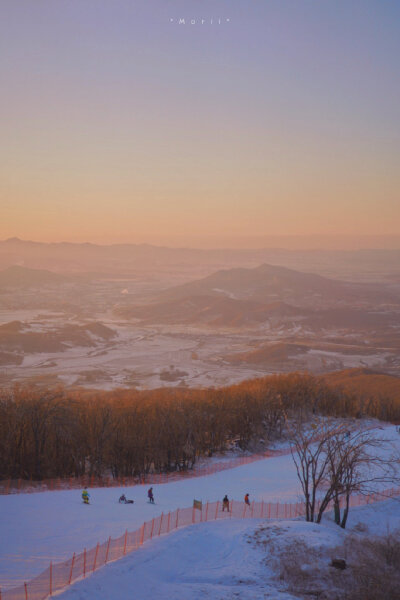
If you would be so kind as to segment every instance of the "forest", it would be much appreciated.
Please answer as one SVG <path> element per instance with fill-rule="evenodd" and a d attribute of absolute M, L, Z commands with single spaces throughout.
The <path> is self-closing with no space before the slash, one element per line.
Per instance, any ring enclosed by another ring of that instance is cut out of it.
<path fill-rule="evenodd" d="M 84 475 L 100 477 L 139 477 L 152 472 L 163 473 L 191 469 L 198 458 L 235 447 L 245 450 L 267 449 L 269 441 L 283 436 L 286 419 L 306 419 L 311 415 L 355 418 L 370 417 L 387 421 L 400 422 L 400 399 L 394 395 L 369 396 L 365 391 L 348 391 L 307 373 L 290 373 L 246 381 L 237 385 L 212 389 L 161 388 L 149 391 L 122 390 L 104 391 L 45 389 L 33 386 L 18 386 L 0 391 L 0 479 L 22 479 L 38 481 L 48 478 L 78 477 Z"/>

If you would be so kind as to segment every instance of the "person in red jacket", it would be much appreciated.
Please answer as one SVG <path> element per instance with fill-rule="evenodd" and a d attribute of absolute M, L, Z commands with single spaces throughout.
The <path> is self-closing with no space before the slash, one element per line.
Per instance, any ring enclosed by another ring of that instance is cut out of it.
<path fill-rule="evenodd" d="M 250 506 L 249 494 L 247 493 L 244 498 L 245 505 L 246 504 Z"/>

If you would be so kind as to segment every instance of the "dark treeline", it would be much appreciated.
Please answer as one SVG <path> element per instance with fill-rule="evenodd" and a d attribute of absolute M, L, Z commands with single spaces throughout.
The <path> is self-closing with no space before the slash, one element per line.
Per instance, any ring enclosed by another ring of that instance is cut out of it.
<path fill-rule="evenodd" d="M 150 391 L 117 390 L 108 392 L 45 390 L 29 386 L 20 386 L 0 392 L 0 479 L 17 478 L 40 480 L 45 478 L 78 476 L 86 474 L 96 476 L 111 475 L 115 477 L 140 476 L 152 471 L 165 472 L 191 468 L 199 456 L 210 456 L 214 452 L 224 450 L 234 440 L 243 450 L 261 439 L 265 442 L 282 434 L 287 416 L 305 418 L 311 413 L 326 415 L 352 417 L 370 416 L 385 420 L 400 420 L 400 399 L 386 398 L 376 399 L 330 387 L 319 378 L 306 374 L 294 374 L 271 376 L 228 387 L 208 390 L 184 389 L 161 389 Z"/>

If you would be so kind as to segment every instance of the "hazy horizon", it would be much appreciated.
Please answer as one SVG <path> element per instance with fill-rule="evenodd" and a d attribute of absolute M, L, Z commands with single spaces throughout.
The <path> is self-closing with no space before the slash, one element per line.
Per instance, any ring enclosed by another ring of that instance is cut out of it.
<path fill-rule="evenodd" d="M 92 244 L 101 246 L 124 245 L 146 245 L 179 249 L 219 250 L 223 249 L 244 250 L 271 249 L 294 250 L 338 250 L 400 250 L 400 236 L 382 236 L 366 235 L 362 236 L 340 235 L 330 235 L 326 236 L 316 235 L 269 236 L 239 237 L 222 237 L 208 238 L 177 236 L 173 237 L 141 236 L 122 238 L 121 237 L 111 238 L 107 237 L 81 238 L 72 237 L 59 239 L 48 237 L 41 239 L 25 239 L 15 235 L 0 240 L 0 242 L 17 242 L 53 244 L 51 243 Z"/>

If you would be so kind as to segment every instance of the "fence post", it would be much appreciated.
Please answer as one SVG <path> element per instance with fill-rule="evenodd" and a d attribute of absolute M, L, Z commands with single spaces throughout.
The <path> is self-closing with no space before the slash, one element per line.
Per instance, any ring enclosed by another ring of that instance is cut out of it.
<path fill-rule="evenodd" d="M 152 521 L 152 525 L 151 530 L 150 539 L 152 539 L 153 535 L 154 525 L 154 521 L 155 521 L 153 517 Z"/>
<path fill-rule="evenodd" d="M 246 506 L 247 506 L 245 502 L 244 504 L 242 517 L 244 520 L 246 511 Z"/>
<path fill-rule="evenodd" d="M 49 575 L 49 595 L 52 596 L 52 561 L 50 562 Z"/>
<path fill-rule="evenodd" d="M 177 509 L 176 520 L 176 524 L 175 528 L 178 528 L 178 522 L 179 508 Z"/>
<path fill-rule="evenodd" d="M 170 518 L 171 514 L 169 511 L 168 516 L 167 529 L 167 533 L 169 533 L 170 529 Z"/>
<path fill-rule="evenodd" d="M 192 511 L 192 524 L 196 523 L 195 522 L 195 509 L 193 506 Z"/>
<path fill-rule="evenodd" d="M 160 537 L 162 525 L 163 519 L 163 512 L 161 515 L 159 530 L 158 534 Z"/>
<path fill-rule="evenodd" d="M 251 517 L 253 517 L 254 509 L 254 507 L 255 501 L 253 500 L 251 508 Z"/>
<path fill-rule="evenodd" d="M 233 500 L 231 501 L 230 510 L 230 518 L 232 517 L 233 507 Z M 228 509 L 229 511 L 229 508 Z"/>
<path fill-rule="evenodd" d="M 144 535 L 145 523 L 143 523 L 141 530 L 142 530 L 141 533 L 140 545 L 143 545 L 144 541 Z"/>
<path fill-rule="evenodd" d="M 103 564 L 106 564 L 108 560 L 109 550 L 111 538 L 111 536 L 109 536 L 108 543 L 107 542 L 107 547 L 105 559 L 105 563 Z"/>
<path fill-rule="evenodd" d="M 219 501 L 217 501 L 216 508 L 215 517 L 215 521 L 217 518 L 219 505 Z"/>
<path fill-rule="evenodd" d="M 262 500 L 261 514 L 261 518 L 263 518 L 264 512 L 264 501 Z"/>
<path fill-rule="evenodd" d="M 123 555 L 126 555 L 127 537 L 127 533 L 128 535 L 127 528 L 125 533 L 124 540 L 124 548 Z"/>
<path fill-rule="evenodd" d="M 83 574 L 84 579 L 86 575 L 86 548 L 84 548 L 84 557 Z"/>
<path fill-rule="evenodd" d="M 99 543 L 97 543 L 95 555 L 94 559 L 93 572 L 95 571 L 97 559 L 98 551 L 99 547 Z"/>
<path fill-rule="evenodd" d="M 269 502 L 268 505 L 268 519 L 270 519 L 271 513 L 271 502 Z"/>
<path fill-rule="evenodd" d="M 205 521 L 209 520 L 208 519 L 208 511 L 209 503 L 207 500 L 206 508 Z"/>
<path fill-rule="evenodd" d="M 73 568 L 75 560 L 75 553 L 74 551 L 71 563 L 70 576 L 69 575 L 68 585 L 70 585 L 72 580 Z"/>
<path fill-rule="evenodd" d="M 27 585 L 25 581 L 24 585 L 25 595 L 25 600 L 28 600 L 28 596 Z"/>

